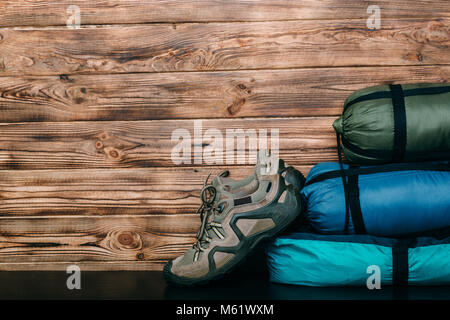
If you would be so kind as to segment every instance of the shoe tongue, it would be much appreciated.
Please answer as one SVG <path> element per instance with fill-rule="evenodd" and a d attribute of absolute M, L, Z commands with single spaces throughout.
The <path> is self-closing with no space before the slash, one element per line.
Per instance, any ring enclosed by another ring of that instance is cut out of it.
<path fill-rule="evenodd" d="M 213 178 L 212 185 L 217 189 L 222 189 L 223 187 L 227 182 L 225 181 L 228 179 L 220 176 L 216 176 Z"/>
<path fill-rule="evenodd" d="M 230 178 L 219 176 L 215 176 L 212 182 L 212 185 L 218 189 L 223 190 L 227 191 L 226 190 L 225 186 L 228 185 L 233 184 L 234 180 Z"/>
<path fill-rule="evenodd" d="M 232 181 L 231 179 L 222 177 L 215 177 L 212 182 L 212 184 L 216 189 L 216 191 L 215 204 L 223 200 L 230 198 L 231 197 L 227 194 L 230 192 L 226 186 L 229 185 L 230 181 Z"/>

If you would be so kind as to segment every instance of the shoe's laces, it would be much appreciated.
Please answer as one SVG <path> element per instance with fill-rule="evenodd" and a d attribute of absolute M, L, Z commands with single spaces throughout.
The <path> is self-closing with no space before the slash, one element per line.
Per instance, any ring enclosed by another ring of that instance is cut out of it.
<path fill-rule="evenodd" d="M 201 226 L 197 234 L 197 242 L 192 246 L 196 250 L 194 256 L 194 261 L 197 261 L 200 251 L 204 251 L 205 245 L 209 243 L 212 239 L 208 234 L 208 230 L 212 228 L 221 227 L 219 223 L 213 222 L 215 221 L 208 222 L 210 215 L 215 213 L 218 209 L 215 201 L 217 190 L 214 186 L 208 183 L 209 178 L 211 175 L 210 173 L 205 180 L 201 192 L 200 196 L 202 203 L 198 209 L 196 214 L 200 214 Z M 225 177 L 229 175 L 229 171 L 226 170 L 219 173 L 218 176 Z M 216 234 L 222 235 L 216 231 Z"/>

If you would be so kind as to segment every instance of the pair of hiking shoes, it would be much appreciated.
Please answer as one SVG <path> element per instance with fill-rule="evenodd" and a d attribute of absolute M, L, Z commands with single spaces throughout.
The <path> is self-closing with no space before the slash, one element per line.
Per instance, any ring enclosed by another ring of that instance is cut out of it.
<path fill-rule="evenodd" d="M 287 228 L 297 217 L 301 211 L 301 204 L 300 191 L 304 184 L 305 179 L 301 173 L 292 167 L 287 167 L 283 160 L 271 155 L 267 150 L 261 150 L 258 154 L 257 163 L 252 174 L 243 180 L 238 181 L 228 178 L 228 171 L 224 171 L 217 176 L 208 184 L 209 177 L 205 180 L 201 195 L 202 204 L 196 213 L 200 214 L 201 226 L 197 234 L 197 242 L 181 256 L 167 263 L 164 268 L 164 276 L 169 284 L 181 286 L 189 286 L 205 284 L 213 280 L 220 278 L 231 271 L 242 262 L 261 240 L 274 237 Z"/>

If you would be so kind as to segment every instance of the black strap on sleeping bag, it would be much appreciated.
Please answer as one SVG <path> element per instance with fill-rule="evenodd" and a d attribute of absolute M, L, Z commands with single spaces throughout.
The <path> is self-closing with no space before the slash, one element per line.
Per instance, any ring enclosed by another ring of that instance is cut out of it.
<path fill-rule="evenodd" d="M 393 277 L 392 282 L 393 286 L 397 287 L 408 286 L 409 271 L 408 248 L 410 244 L 410 240 L 401 239 L 397 241 L 397 243 L 392 247 L 393 267 Z"/>
<path fill-rule="evenodd" d="M 358 175 L 348 176 L 348 198 L 350 210 L 351 215 L 354 228 L 356 234 L 365 234 L 366 232 L 365 224 L 364 223 L 360 204 L 359 191 L 358 179 Z"/>
<path fill-rule="evenodd" d="M 348 234 L 349 229 L 349 225 L 350 215 L 351 214 L 353 226 L 356 234 L 365 234 L 366 231 L 361 210 L 359 195 L 358 175 L 347 176 L 343 166 L 342 151 L 340 147 L 340 136 L 341 135 L 337 134 L 337 140 L 338 156 L 340 168 L 339 173 L 342 179 L 344 191 L 345 203 L 345 215 L 344 234 Z M 358 166 L 351 165 L 351 168 L 354 169 L 358 168 Z"/>
<path fill-rule="evenodd" d="M 342 153 L 340 141 L 340 134 L 336 133 L 337 143 L 337 147 L 339 164 L 340 168 L 339 173 L 341 177 L 343 185 L 345 202 L 345 217 L 344 230 L 344 234 L 348 234 L 349 220 L 350 213 L 349 202 L 348 182 L 347 179 L 343 165 Z"/>
<path fill-rule="evenodd" d="M 406 129 L 406 121 L 405 100 L 404 93 L 401 85 L 389 85 L 392 95 L 393 108 L 394 122 L 394 140 L 392 156 L 392 162 L 402 162 L 404 158 L 406 147 L 406 140 L 407 136 Z"/>

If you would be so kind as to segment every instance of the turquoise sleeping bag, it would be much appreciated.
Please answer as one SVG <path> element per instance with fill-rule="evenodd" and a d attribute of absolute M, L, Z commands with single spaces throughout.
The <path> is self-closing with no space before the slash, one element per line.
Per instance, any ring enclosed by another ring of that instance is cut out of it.
<path fill-rule="evenodd" d="M 301 193 L 303 201 L 303 211 L 302 216 L 315 232 L 323 234 L 368 234 L 376 236 L 400 238 L 411 238 L 419 236 L 433 236 L 448 232 L 450 225 L 450 166 L 448 162 L 432 163 L 398 163 L 374 166 L 359 167 L 344 165 L 341 171 L 338 163 L 320 163 L 311 169 Z M 343 176 L 347 185 L 345 189 Z"/>
<path fill-rule="evenodd" d="M 381 285 L 393 285 L 397 286 L 412 285 L 450 285 L 450 237 L 442 239 L 423 237 L 411 240 L 383 238 L 366 235 L 321 235 L 309 233 L 293 233 L 276 239 L 266 248 L 271 282 L 309 286 L 366 286 L 367 282 L 372 282 L 371 276 L 378 274 Z"/>

